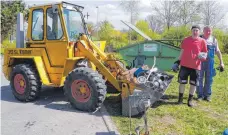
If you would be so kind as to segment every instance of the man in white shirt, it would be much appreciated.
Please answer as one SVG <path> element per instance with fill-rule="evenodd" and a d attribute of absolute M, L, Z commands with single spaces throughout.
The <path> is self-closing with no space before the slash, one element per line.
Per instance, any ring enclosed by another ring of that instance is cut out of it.
<path fill-rule="evenodd" d="M 212 35 L 212 31 L 211 27 L 208 26 L 204 27 L 202 38 L 206 40 L 208 52 L 207 60 L 202 62 L 201 69 L 199 77 L 199 85 L 197 88 L 198 100 L 202 100 L 202 99 L 206 100 L 210 102 L 211 100 L 211 96 L 212 90 L 211 90 L 213 79 L 216 73 L 215 74 L 214 61 L 214 57 L 215 53 L 218 57 L 220 62 L 220 71 L 223 71 L 224 69 L 224 64 L 222 59 L 222 55 L 218 45 L 218 43 L 215 37 L 213 36 Z M 204 79 L 205 77 L 205 81 L 203 81 Z"/>

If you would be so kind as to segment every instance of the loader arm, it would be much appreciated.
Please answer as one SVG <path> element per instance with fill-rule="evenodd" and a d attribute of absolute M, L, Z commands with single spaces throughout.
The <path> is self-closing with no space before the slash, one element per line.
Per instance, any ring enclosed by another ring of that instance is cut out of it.
<path fill-rule="evenodd" d="M 122 77 L 124 79 L 120 79 L 116 77 L 119 75 L 122 75 L 123 72 L 125 72 L 124 68 L 119 64 L 115 58 L 109 55 L 107 55 L 103 52 L 89 39 L 84 35 L 82 35 L 80 40 L 76 43 L 75 56 L 78 57 L 85 57 L 91 62 L 95 65 L 98 70 L 103 76 L 106 79 L 119 91 L 122 92 L 122 84 L 125 83 L 129 86 L 130 93 L 133 93 L 133 90 L 135 87 L 133 83 L 126 80 L 126 78 Z"/>
<path fill-rule="evenodd" d="M 78 55 L 82 56 L 80 57 L 85 57 L 95 65 L 98 70 L 104 77 L 106 79 L 118 90 L 121 91 L 121 83 L 124 81 L 118 80 L 116 79 L 116 75 L 115 77 L 104 64 L 106 63 L 107 64 L 106 60 L 108 59 L 107 55 L 102 52 L 91 40 L 85 40 L 86 37 L 81 36 L 83 40 L 81 40 L 78 42 L 77 43 L 77 51 L 75 52 L 78 58 Z M 117 65 L 116 70 L 117 68 L 119 69 L 121 68 L 119 64 L 117 63 L 115 64 Z"/>

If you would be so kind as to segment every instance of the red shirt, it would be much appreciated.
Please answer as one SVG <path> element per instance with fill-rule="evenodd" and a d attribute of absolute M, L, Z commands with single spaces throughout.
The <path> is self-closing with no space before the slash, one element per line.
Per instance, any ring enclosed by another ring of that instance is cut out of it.
<path fill-rule="evenodd" d="M 181 45 L 181 49 L 183 49 L 183 53 L 182 53 L 180 65 L 183 66 L 194 69 L 200 70 L 201 68 L 201 61 L 202 60 L 198 59 L 198 54 L 201 52 L 207 52 L 207 48 L 206 41 L 202 38 L 199 37 L 194 39 L 191 35 L 190 37 L 186 37 L 182 42 Z"/>

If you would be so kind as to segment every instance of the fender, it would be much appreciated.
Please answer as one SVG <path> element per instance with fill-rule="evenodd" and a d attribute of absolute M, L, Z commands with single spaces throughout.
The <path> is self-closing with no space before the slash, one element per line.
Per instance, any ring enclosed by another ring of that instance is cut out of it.
<path fill-rule="evenodd" d="M 65 62 L 64 69 L 62 76 L 61 83 L 60 81 L 60 86 L 63 86 L 64 84 L 65 79 L 68 74 L 75 68 L 75 65 L 77 61 L 84 58 L 85 57 L 75 57 L 73 58 L 67 58 Z"/>
<path fill-rule="evenodd" d="M 39 74 L 41 80 L 43 84 L 48 85 L 53 85 L 50 82 L 50 80 L 45 68 L 45 66 L 41 56 L 11 56 L 10 55 L 9 62 L 16 60 L 14 59 L 29 59 L 33 60 L 33 61 L 35 64 L 37 70 Z M 9 69 L 7 72 L 8 75 L 6 75 L 8 80 L 9 80 L 11 71 L 12 69 L 12 67 L 10 68 L 8 66 L 4 65 L 4 69 L 7 68 Z"/>

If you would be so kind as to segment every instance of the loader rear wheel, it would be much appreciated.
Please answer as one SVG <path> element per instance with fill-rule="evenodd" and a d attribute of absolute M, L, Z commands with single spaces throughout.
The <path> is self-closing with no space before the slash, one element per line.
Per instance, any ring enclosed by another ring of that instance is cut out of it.
<path fill-rule="evenodd" d="M 13 67 L 11 74 L 10 83 L 14 97 L 20 101 L 32 101 L 36 99 L 39 95 L 39 94 L 41 87 L 41 83 L 40 78 L 37 73 L 30 65 L 20 64 Z"/>
<path fill-rule="evenodd" d="M 70 72 L 66 78 L 64 85 L 64 93 L 67 98 L 73 106 L 77 109 L 84 111 L 92 112 L 101 107 L 106 95 L 106 91 L 107 87 L 106 88 L 105 82 L 102 78 L 102 76 L 97 72 L 89 68 L 81 67 L 75 69 L 71 72 Z"/>

